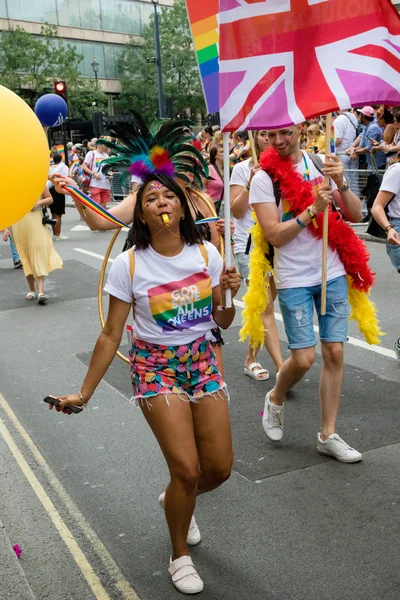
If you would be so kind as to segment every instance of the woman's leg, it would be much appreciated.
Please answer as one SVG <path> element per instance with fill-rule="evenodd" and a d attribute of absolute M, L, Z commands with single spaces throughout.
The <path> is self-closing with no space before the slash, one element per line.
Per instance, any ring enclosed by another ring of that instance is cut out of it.
<path fill-rule="evenodd" d="M 29 288 L 31 292 L 35 292 L 35 280 L 33 276 L 31 275 L 27 275 L 26 277 L 29 287 Z"/>
<path fill-rule="evenodd" d="M 37 288 L 39 294 L 44 294 L 44 276 L 40 276 L 42 277 L 35 278 L 35 280 Z"/>
<path fill-rule="evenodd" d="M 163 395 L 156 396 L 150 399 L 151 410 L 144 403 L 142 411 L 157 440 L 165 458 L 170 472 L 171 480 L 166 490 L 165 501 L 165 511 L 173 549 L 173 560 L 181 556 L 188 555 L 187 542 L 188 531 L 196 500 L 199 471 L 199 458 L 197 452 L 193 424 L 193 420 L 190 402 L 186 402 L 173 394 L 168 394 L 168 405 Z"/>
<path fill-rule="evenodd" d="M 219 486 L 229 478 L 233 461 L 231 431 L 228 407 L 228 403 L 222 391 L 210 395 L 206 395 L 197 402 L 190 405 L 193 416 L 193 423 L 200 468 L 200 473 L 197 492 L 198 495 L 212 490 Z"/>
<path fill-rule="evenodd" d="M 52 213 L 52 218 L 57 221 L 56 222 L 52 227 L 54 236 L 58 237 L 59 235 L 60 237 L 61 229 L 61 215 L 55 214 Z"/>
<path fill-rule="evenodd" d="M 268 294 L 269 300 L 266 311 L 262 316 L 262 318 L 265 330 L 265 336 L 264 340 L 265 346 L 272 359 L 275 364 L 277 373 L 281 369 L 283 362 L 283 358 L 281 353 L 279 336 L 274 315 L 274 301 L 277 294 L 275 284 L 272 277 L 270 280 L 270 285 L 268 288 Z"/>

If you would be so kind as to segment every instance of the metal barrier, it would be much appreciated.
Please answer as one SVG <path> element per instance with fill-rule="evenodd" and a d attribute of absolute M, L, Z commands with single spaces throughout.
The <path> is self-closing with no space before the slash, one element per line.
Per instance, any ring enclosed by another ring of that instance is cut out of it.
<path fill-rule="evenodd" d="M 128 195 L 130 191 L 125 187 L 121 185 L 120 178 L 120 173 L 115 171 L 111 184 L 111 193 L 112 201 L 117 202 L 121 201 Z"/>

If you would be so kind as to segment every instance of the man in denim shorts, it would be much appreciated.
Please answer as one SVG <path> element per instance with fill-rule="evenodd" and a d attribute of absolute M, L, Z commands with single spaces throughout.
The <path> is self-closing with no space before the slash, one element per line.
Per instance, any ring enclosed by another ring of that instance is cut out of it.
<path fill-rule="evenodd" d="M 283 196 L 277 206 L 271 177 L 262 169 L 254 176 L 250 191 L 250 203 L 265 234 L 266 239 L 275 247 L 274 275 L 291 355 L 283 364 L 275 387 L 266 395 L 263 422 L 264 429 L 270 441 L 279 442 L 283 437 L 284 400 L 288 390 L 302 379 L 314 362 L 316 342 L 313 325 L 313 313 L 315 308 L 318 316 L 323 364 L 320 383 L 320 395 L 322 418 L 322 427 L 317 436 L 317 449 L 320 453 L 331 456 L 342 462 L 356 462 L 362 459 L 362 454 L 348 445 L 336 432 L 336 419 L 339 407 L 343 377 L 343 344 L 347 339 L 348 317 L 348 295 L 345 269 L 336 250 L 328 249 L 327 274 L 327 304 L 326 315 L 321 316 L 322 240 L 313 236 L 308 227 L 314 216 L 323 211 L 334 200 L 349 221 L 358 222 L 362 217 L 360 200 L 349 188 L 345 180 L 343 163 L 336 156 L 331 158 L 322 171 L 331 178 L 332 186 L 324 184 L 324 177 L 311 160 L 308 154 L 300 149 L 299 140 L 301 125 L 267 132 L 270 144 L 281 157 L 288 157 L 294 167 L 311 185 L 315 202 L 296 217 L 290 210 L 290 206 Z"/>

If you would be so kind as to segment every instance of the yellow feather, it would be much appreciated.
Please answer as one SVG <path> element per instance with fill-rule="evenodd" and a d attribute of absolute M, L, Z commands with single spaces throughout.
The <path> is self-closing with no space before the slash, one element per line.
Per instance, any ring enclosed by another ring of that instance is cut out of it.
<path fill-rule="evenodd" d="M 351 286 L 351 278 L 347 276 L 348 284 L 348 294 L 349 300 L 352 310 L 350 318 L 356 321 L 360 331 L 364 336 L 368 344 L 373 344 L 377 345 L 381 342 L 380 337 L 387 335 L 381 330 L 377 316 L 377 309 L 374 303 L 368 298 L 367 294 L 356 289 Z"/>
<path fill-rule="evenodd" d="M 265 238 L 262 228 L 257 221 L 250 231 L 253 243 L 253 248 L 250 254 L 249 267 L 250 273 L 248 290 L 243 299 L 245 304 L 245 307 L 242 314 L 242 327 L 240 331 L 240 341 L 245 341 L 248 337 L 252 347 L 258 348 L 263 346 L 265 332 L 262 320 L 262 315 L 266 310 L 269 300 L 267 291 L 269 286 L 269 277 L 266 275 L 274 270 L 266 256 L 269 249 L 269 245 Z M 256 220 L 254 212 L 252 217 Z"/>

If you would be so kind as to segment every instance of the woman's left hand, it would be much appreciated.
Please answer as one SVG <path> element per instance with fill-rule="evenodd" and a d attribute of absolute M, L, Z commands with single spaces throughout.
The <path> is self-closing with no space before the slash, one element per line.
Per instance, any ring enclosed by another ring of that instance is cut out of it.
<path fill-rule="evenodd" d="M 219 234 L 224 237 L 225 235 L 225 220 L 223 219 L 219 219 L 219 220 L 215 222 L 217 229 Z M 230 224 L 230 234 L 231 238 L 233 238 L 235 229 L 234 223 L 231 219 Z"/>
<path fill-rule="evenodd" d="M 240 287 L 241 283 L 241 275 L 236 272 L 236 267 L 230 267 L 225 269 L 220 279 L 220 284 L 223 290 L 231 289 L 232 297 L 235 297 Z"/>

